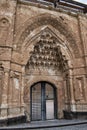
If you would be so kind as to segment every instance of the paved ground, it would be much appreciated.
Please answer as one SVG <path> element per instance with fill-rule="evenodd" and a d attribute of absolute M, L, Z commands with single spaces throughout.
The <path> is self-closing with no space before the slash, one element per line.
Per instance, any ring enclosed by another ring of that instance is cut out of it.
<path fill-rule="evenodd" d="M 75 120 L 57 120 L 45 121 L 41 121 L 37 122 L 39 121 L 33 122 L 20 124 L 6 127 L 0 127 L 0 130 L 87 130 L 87 120 L 79 120 L 73 119 Z"/>
<path fill-rule="evenodd" d="M 69 126 L 59 127 L 52 128 L 48 128 L 36 129 L 29 129 L 30 130 L 87 130 L 87 124 L 82 124 L 84 125 L 80 124 L 82 125 Z M 28 129 L 24 129 L 24 130 L 28 130 Z"/>

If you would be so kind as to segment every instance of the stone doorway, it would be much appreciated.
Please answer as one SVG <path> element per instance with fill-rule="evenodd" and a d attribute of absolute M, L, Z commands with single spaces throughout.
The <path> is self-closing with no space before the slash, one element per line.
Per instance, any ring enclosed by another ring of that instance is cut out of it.
<path fill-rule="evenodd" d="M 44 82 L 39 82 L 35 84 L 32 86 L 31 87 L 31 119 L 32 121 L 43 120 L 49 120 L 57 118 L 56 116 L 57 114 L 57 108 L 56 103 L 57 105 L 56 100 L 56 88 L 51 84 L 47 82 L 46 82 L 42 81 Z"/>
<path fill-rule="evenodd" d="M 64 88 L 65 90 L 67 85 L 64 86 L 65 83 L 66 85 L 65 77 L 67 76 L 65 76 L 68 72 L 68 62 L 66 53 L 63 50 L 62 45 L 54 35 L 50 29 L 48 28 L 45 29 L 45 30 L 40 33 L 38 39 L 33 44 L 30 48 L 32 49 L 30 50 L 28 59 L 29 58 L 25 67 L 25 84 L 26 82 L 24 93 L 24 97 L 25 109 L 27 112 L 29 116 L 29 120 L 43 120 L 54 119 L 56 118 L 56 114 L 59 119 L 63 118 L 63 111 L 65 106 L 64 101 L 64 94 L 67 95 L 64 90 Z M 56 96 L 54 96 L 52 100 L 51 98 L 47 99 L 46 94 L 47 89 L 53 89 L 49 91 L 52 91 L 54 95 L 57 95 L 58 99 Z M 55 90 L 52 84 L 49 83 L 52 83 L 56 85 L 57 90 L 57 94 L 54 94 L 55 92 Z M 49 106 L 51 105 L 51 112 L 48 110 L 50 110 Z M 49 87 L 47 87 L 44 85 L 49 85 Z M 57 107 L 55 104 L 58 104 L 58 109 Z M 35 83 L 33 86 L 31 85 L 34 83 Z M 68 83 L 68 79 L 67 77 L 67 81 Z M 48 81 L 46 82 L 43 81 Z M 38 100 L 39 97 L 39 102 Z M 51 114 L 48 113 L 50 112 Z M 36 114 L 39 113 L 38 115 Z M 55 100 L 57 99 L 57 101 Z M 44 109 L 43 107 L 44 105 Z M 34 114 L 35 112 L 35 116 Z M 39 109 L 36 109 L 37 108 Z M 49 116 L 50 115 L 52 116 Z"/>

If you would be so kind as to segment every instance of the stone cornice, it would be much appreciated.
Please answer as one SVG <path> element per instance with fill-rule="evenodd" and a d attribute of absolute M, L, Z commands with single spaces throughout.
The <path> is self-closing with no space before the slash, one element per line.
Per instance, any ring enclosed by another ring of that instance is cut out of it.
<path fill-rule="evenodd" d="M 47 5 L 43 5 L 40 3 L 35 3 L 23 0 L 18 0 L 18 4 L 21 4 L 30 6 L 34 6 L 40 8 L 47 9 L 53 11 L 60 12 L 65 14 L 70 15 L 74 17 L 77 17 L 79 15 L 83 16 L 87 18 L 87 15 L 83 13 L 77 12 L 79 13 L 73 13 L 73 12 L 68 10 L 66 11 L 62 10 L 64 9 L 59 8 L 55 8 L 50 5 L 46 6 Z"/>

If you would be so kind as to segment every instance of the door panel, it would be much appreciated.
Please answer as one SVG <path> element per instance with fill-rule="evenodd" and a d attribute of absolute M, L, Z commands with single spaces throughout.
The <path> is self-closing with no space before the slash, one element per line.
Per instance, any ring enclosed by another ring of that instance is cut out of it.
<path fill-rule="evenodd" d="M 53 88 L 50 84 L 46 83 L 45 86 L 45 91 L 46 99 L 54 99 L 54 92 Z"/>
<path fill-rule="evenodd" d="M 32 85 L 31 92 L 32 93 L 31 100 L 31 118 L 33 121 L 38 120 L 54 119 L 55 118 L 54 114 L 55 115 L 54 113 L 55 109 L 54 105 L 55 99 L 54 94 L 54 90 L 53 86 L 45 82 L 40 82 L 38 83 L 33 86 Z"/>
<path fill-rule="evenodd" d="M 32 86 L 32 120 L 41 120 L 41 84 L 40 83 L 36 84 L 33 88 Z"/>
<path fill-rule="evenodd" d="M 54 100 L 46 100 L 46 119 L 54 119 Z"/>

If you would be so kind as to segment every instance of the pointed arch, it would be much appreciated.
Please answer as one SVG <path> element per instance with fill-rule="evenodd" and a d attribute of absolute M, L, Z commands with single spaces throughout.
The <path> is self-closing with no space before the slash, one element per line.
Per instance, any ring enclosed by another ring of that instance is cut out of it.
<path fill-rule="evenodd" d="M 56 46 L 60 46 L 62 54 L 63 55 L 65 55 L 68 61 L 69 60 L 74 58 L 74 57 L 72 48 L 69 48 L 69 44 L 67 40 L 64 36 L 60 34 L 60 32 L 52 27 L 53 26 L 48 25 L 46 26 L 42 26 L 34 30 L 31 35 L 28 36 L 25 40 L 24 44 L 22 46 L 22 50 L 23 64 L 27 64 L 28 61 L 31 55 L 31 52 L 34 51 L 34 48 L 38 43 L 41 39 L 41 38 L 44 33 L 46 34 L 46 33 L 50 35 L 55 42 L 55 43 Z M 41 42 L 40 44 L 42 44 Z M 50 43 L 49 44 L 50 46 Z"/>
<path fill-rule="evenodd" d="M 57 18 L 52 15 L 48 14 L 44 14 L 42 15 L 41 15 L 37 17 L 36 17 L 32 20 L 30 20 L 26 21 L 25 26 L 25 28 L 19 33 L 21 34 L 16 42 L 18 43 L 16 43 L 17 45 L 17 50 L 21 51 L 19 50 L 21 50 L 21 46 L 22 46 L 26 38 L 32 34 L 33 36 L 32 32 L 36 29 L 42 26 L 46 26 L 48 25 L 52 26 L 52 27 L 60 32 L 60 34 L 62 34 L 67 40 L 69 44 L 69 47 L 72 48 L 73 52 L 73 55 L 74 53 L 75 57 L 78 57 L 80 54 L 79 50 L 76 44 L 75 38 L 74 37 L 73 32 L 71 32 L 70 28 L 67 27 L 63 22 L 63 21 Z"/>

